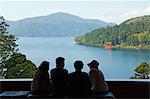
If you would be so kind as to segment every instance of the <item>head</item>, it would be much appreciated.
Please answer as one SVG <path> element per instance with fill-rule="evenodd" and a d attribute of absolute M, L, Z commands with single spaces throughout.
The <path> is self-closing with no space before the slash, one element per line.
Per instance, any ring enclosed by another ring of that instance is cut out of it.
<path fill-rule="evenodd" d="M 75 61 L 74 64 L 74 66 L 76 71 L 81 71 L 83 67 L 84 63 L 83 65 L 83 62 L 78 60 L 79 61 Z"/>
<path fill-rule="evenodd" d="M 56 60 L 56 67 L 59 68 L 64 68 L 65 62 L 65 58 L 61 57 L 57 57 Z"/>
<path fill-rule="evenodd" d="M 43 61 L 39 67 L 39 71 L 48 71 L 49 69 L 49 62 L 45 61 Z"/>
<path fill-rule="evenodd" d="M 98 70 L 99 62 L 95 60 L 92 60 L 91 62 L 87 64 L 91 70 L 91 68 L 97 68 Z"/>

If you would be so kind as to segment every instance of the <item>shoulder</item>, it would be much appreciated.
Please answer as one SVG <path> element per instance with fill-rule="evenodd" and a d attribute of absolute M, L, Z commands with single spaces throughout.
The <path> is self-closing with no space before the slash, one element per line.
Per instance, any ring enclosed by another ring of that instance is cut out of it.
<path fill-rule="evenodd" d="M 50 72 L 52 72 L 56 71 L 56 68 L 53 68 L 53 70 L 52 68 Z"/>
<path fill-rule="evenodd" d="M 97 75 L 99 71 L 95 69 L 91 69 L 89 72 L 89 75 Z"/>
<path fill-rule="evenodd" d="M 39 71 L 38 73 L 39 77 L 40 75 L 44 77 L 50 74 L 46 71 Z"/>
<path fill-rule="evenodd" d="M 75 75 L 75 72 L 71 72 L 73 73 L 69 73 L 69 76 L 71 76 Z"/>
<path fill-rule="evenodd" d="M 98 71 L 94 69 L 93 69 L 92 69 L 88 72 L 90 73 L 94 73 Z"/>
<path fill-rule="evenodd" d="M 101 74 L 100 75 L 104 76 L 103 75 L 103 72 L 100 70 L 97 71 Z"/>
<path fill-rule="evenodd" d="M 64 72 L 68 74 L 68 70 L 67 69 L 63 69 Z"/>
<path fill-rule="evenodd" d="M 88 73 L 84 72 L 82 72 L 82 75 L 87 76 L 88 76 Z"/>
<path fill-rule="evenodd" d="M 62 69 L 66 72 L 68 72 L 68 70 L 66 69 Z"/>
<path fill-rule="evenodd" d="M 87 75 L 89 74 L 85 72 L 81 72 L 85 75 Z"/>

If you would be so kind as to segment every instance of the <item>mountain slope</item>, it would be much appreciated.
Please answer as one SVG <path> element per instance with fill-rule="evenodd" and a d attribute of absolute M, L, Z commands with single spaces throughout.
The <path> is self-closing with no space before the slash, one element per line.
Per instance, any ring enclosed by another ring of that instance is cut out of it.
<path fill-rule="evenodd" d="M 80 18 L 80 17 L 65 13 L 60 12 L 58 13 L 51 14 L 47 16 L 41 16 L 32 18 L 28 18 L 16 21 L 8 21 L 8 23 L 10 26 L 9 31 L 17 36 L 29 36 L 33 37 L 46 36 L 73 36 L 82 35 L 80 34 L 85 33 L 94 29 L 101 27 L 113 26 L 115 24 L 109 23 L 107 23 L 103 21 L 97 20 L 88 19 L 84 19 Z"/>
<path fill-rule="evenodd" d="M 87 33 L 84 35 L 79 36 L 75 39 L 78 44 L 90 45 L 93 46 L 104 47 L 107 41 L 108 42 L 112 42 L 113 47 L 125 48 L 142 49 L 150 49 L 150 15 L 146 15 L 148 16 L 143 16 L 130 19 L 124 22 L 119 25 L 116 25 L 112 27 L 102 28 L 96 29 L 89 33 Z"/>

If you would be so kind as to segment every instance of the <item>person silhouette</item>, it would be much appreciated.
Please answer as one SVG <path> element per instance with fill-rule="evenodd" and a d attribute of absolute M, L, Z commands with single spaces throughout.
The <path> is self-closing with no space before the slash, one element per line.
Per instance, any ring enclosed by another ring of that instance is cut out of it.
<path fill-rule="evenodd" d="M 64 70 L 65 60 L 63 57 L 59 57 L 57 58 L 56 59 L 56 68 L 55 68 L 50 71 L 51 75 L 52 85 L 53 85 L 52 90 L 52 94 L 54 98 L 63 98 L 65 95 L 67 90 L 67 86 L 68 72 L 65 68 Z"/>
<path fill-rule="evenodd" d="M 104 75 L 103 75 L 102 71 L 98 69 L 99 64 L 96 60 L 92 60 L 91 62 L 86 65 L 88 65 L 90 69 L 89 74 L 90 79 L 92 83 L 92 91 L 95 93 L 104 93 L 108 91 L 108 87 L 106 82 L 105 81 Z"/>
<path fill-rule="evenodd" d="M 68 83 L 69 83 L 68 88 L 68 96 L 71 98 L 88 98 L 92 96 L 91 91 L 92 84 L 91 83 L 89 77 L 87 73 L 81 71 L 83 67 L 84 63 L 83 65 L 83 62 L 78 60 L 79 61 L 75 61 L 74 64 L 75 72 L 73 72 L 69 74 Z"/>
<path fill-rule="evenodd" d="M 49 70 L 49 62 L 45 61 L 43 61 L 40 65 L 35 74 L 33 80 L 31 84 L 31 93 L 35 95 L 36 93 L 37 95 L 44 94 L 50 94 L 51 90 L 52 90 L 51 87 L 51 82 L 50 82 L 48 70 Z"/>

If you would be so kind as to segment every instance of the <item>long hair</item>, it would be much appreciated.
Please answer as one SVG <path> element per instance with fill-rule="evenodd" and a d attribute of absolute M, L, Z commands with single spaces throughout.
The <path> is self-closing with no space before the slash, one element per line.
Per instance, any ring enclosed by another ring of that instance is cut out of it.
<path fill-rule="evenodd" d="M 39 67 L 39 69 L 38 67 L 39 71 L 48 71 L 49 69 L 49 62 L 45 61 L 43 61 Z"/>

